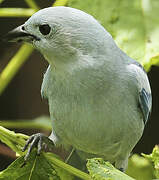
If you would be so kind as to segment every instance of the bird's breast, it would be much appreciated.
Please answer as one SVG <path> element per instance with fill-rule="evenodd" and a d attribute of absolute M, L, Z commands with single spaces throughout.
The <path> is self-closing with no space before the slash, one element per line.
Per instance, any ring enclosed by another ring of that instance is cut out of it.
<path fill-rule="evenodd" d="M 128 131 L 127 142 L 130 137 L 138 139 L 141 134 L 143 128 L 139 118 L 141 118 L 139 113 L 137 113 L 136 106 L 136 101 L 132 94 L 128 94 L 127 89 L 123 87 L 119 89 L 118 86 L 112 83 L 109 85 L 110 82 L 105 79 L 105 78 L 93 76 L 89 77 L 91 75 L 87 74 L 82 80 L 75 76 L 71 77 L 67 76 L 60 78 L 49 73 L 45 75 L 43 86 L 43 90 L 48 97 L 50 114 L 53 121 L 53 130 L 57 134 L 64 144 L 69 144 L 74 146 L 78 149 L 93 153 L 101 153 L 106 146 L 108 150 L 115 145 L 119 145 L 124 139 Z M 128 102 L 130 103 L 128 106 Z"/>

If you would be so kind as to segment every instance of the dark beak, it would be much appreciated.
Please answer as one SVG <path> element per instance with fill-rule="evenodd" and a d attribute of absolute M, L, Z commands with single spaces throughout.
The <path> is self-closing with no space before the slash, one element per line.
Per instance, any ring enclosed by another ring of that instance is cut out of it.
<path fill-rule="evenodd" d="M 9 32 L 2 38 L 4 40 L 2 41 L 15 42 L 23 42 L 21 41 L 28 42 L 32 42 L 33 40 L 37 40 L 39 41 L 40 39 L 34 35 L 30 34 L 26 31 L 25 30 L 24 26 L 22 25 L 18 27 Z"/>

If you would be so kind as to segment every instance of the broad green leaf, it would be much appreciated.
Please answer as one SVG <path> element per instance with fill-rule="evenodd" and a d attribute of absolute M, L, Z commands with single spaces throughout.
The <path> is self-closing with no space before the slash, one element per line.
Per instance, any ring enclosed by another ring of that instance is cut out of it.
<path fill-rule="evenodd" d="M 43 180 L 72 180 L 73 177 L 66 171 L 60 168 L 59 168 L 52 163 L 47 156 L 44 156 L 44 153 L 41 153 L 40 156 L 37 156 L 36 154 L 36 150 L 34 150 L 30 155 L 30 156 L 27 162 L 25 164 L 24 162 L 24 158 L 23 156 L 14 161 L 8 168 L 1 172 L 0 173 L 0 180 Z M 53 153 L 52 156 L 54 156 Z"/>
<path fill-rule="evenodd" d="M 151 162 L 147 159 L 143 157 L 136 154 L 132 155 L 129 159 L 128 168 L 126 172 L 128 175 L 136 179 L 137 180 L 150 180 L 155 179 L 154 173 L 154 169 Z"/>
<path fill-rule="evenodd" d="M 51 121 L 49 117 L 47 116 L 41 116 L 32 120 L 16 120 L 12 121 L 6 120 L 0 121 L 0 126 L 2 126 L 8 128 L 14 128 L 19 129 L 17 128 L 30 129 L 41 129 L 49 131 L 51 131 L 52 127 L 51 125 Z"/>
<path fill-rule="evenodd" d="M 157 145 L 156 145 L 153 150 L 151 154 L 150 155 L 142 154 L 144 157 L 151 161 L 154 165 L 155 172 L 156 178 L 159 178 L 159 146 Z"/>
<path fill-rule="evenodd" d="M 159 20 L 158 16 L 159 4 L 158 0 L 112 0 L 114 1 L 108 0 L 87 0 L 83 1 L 79 0 L 69 0 L 68 5 L 82 10 L 92 15 L 100 21 L 101 23 L 112 35 L 119 47 L 124 51 L 131 57 L 141 62 L 145 66 L 146 70 L 149 70 L 150 66 L 153 64 L 159 65 Z"/>
<path fill-rule="evenodd" d="M 23 155 L 24 153 L 22 151 L 23 146 L 24 148 L 25 143 L 28 138 L 28 136 L 20 133 L 16 133 L 0 126 L 0 141 L 1 141 L 5 144 L 7 145 L 14 151 L 20 155 Z"/>
<path fill-rule="evenodd" d="M 103 159 L 97 158 L 92 158 L 94 159 L 89 159 L 87 163 L 87 166 L 89 173 L 91 176 L 93 180 L 134 180 L 134 179 L 123 173 L 112 166 L 109 162 L 105 162 Z"/>

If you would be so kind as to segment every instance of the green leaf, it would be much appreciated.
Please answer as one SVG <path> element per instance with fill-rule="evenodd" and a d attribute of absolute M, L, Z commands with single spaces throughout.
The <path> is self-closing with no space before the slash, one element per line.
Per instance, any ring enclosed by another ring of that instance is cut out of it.
<path fill-rule="evenodd" d="M 132 155 L 129 159 L 128 168 L 126 172 L 126 174 L 127 174 L 132 177 L 136 179 L 137 180 L 150 180 L 155 179 L 154 173 L 154 169 L 151 162 L 147 159 L 143 157 L 136 154 Z"/>
<path fill-rule="evenodd" d="M 152 64 L 159 65 L 159 22 L 158 13 L 159 5 L 158 0 L 135 0 L 131 1 L 125 0 L 112 0 L 114 1 L 106 0 L 87 0 L 83 1 L 79 0 L 69 0 L 68 5 L 82 10 L 92 15 L 100 21 L 103 25 L 112 35 L 119 47 L 124 51 L 131 57 L 141 62 L 145 67 L 147 71 Z"/>
<path fill-rule="evenodd" d="M 49 131 L 51 131 L 52 127 L 51 125 L 51 121 L 49 117 L 47 116 L 41 116 L 32 120 L 16 120 L 12 121 L 6 120 L 0 121 L 0 126 L 2 126 L 8 128 L 14 128 L 19 129 L 17 128 L 30 129 L 41 129 Z"/>
<path fill-rule="evenodd" d="M 3 180 L 45 180 L 71 180 L 73 177 L 66 171 L 60 168 L 59 168 L 51 162 L 48 157 L 43 155 L 46 153 L 41 153 L 40 156 L 37 156 L 36 154 L 36 150 L 34 150 L 30 155 L 29 159 L 25 164 L 24 162 L 24 158 L 23 156 L 14 161 L 7 169 L 1 172 L 0 173 L 0 179 Z M 53 154 L 50 155 L 54 156 Z"/>
<path fill-rule="evenodd" d="M 113 167 L 114 166 L 109 163 L 110 162 L 105 162 L 103 159 L 99 158 L 92 158 L 94 159 L 89 159 L 87 163 L 87 167 L 90 174 L 93 180 L 134 180 L 134 179 L 125 174 Z"/>
<path fill-rule="evenodd" d="M 87 180 L 91 178 L 90 177 L 89 175 L 73 167 L 61 161 L 57 156 L 52 153 L 46 153 L 42 152 L 40 156 L 36 156 L 36 151 L 37 150 L 33 151 L 29 157 L 29 160 L 25 166 L 23 166 L 24 162 L 24 157 L 19 158 L 14 162 L 5 170 L 0 173 L 0 179 L 5 179 L 8 175 L 12 179 L 18 179 L 23 178 L 28 180 L 28 177 L 32 177 L 30 179 L 36 180 L 37 177 L 38 179 L 38 174 L 43 173 L 44 175 L 48 175 L 48 180 L 52 180 L 49 176 L 50 173 L 54 173 L 54 178 L 55 180 L 55 175 L 57 176 L 57 180 L 59 176 L 61 180 L 71 180 L 72 178 L 71 174 Z M 23 134 L 13 132 L 0 126 L 0 140 L 7 145 L 14 151 L 18 153 L 19 155 L 23 155 L 25 154 L 21 151 L 22 147 L 24 147 L 25 143 L 28 138 L 29 137 Z M 44 164 L 45 160 L 48 164 L 48 166 Z M 51 172 L 51 165 L 53 170 Z M 44 177 L 41 174 L 40 177 Z M 42 169 L 44 170 L 42 172 L 41 168 Z M 55 172 L 54 170 L 55 167 Z M 52 174 L 51 175 L 52 178 Z"/>
<path fill-rule="evenodd" d="M 156 178 L 159 178 L 159 146 L 157 145 L 156 145 L 153 150 L 151 154 L 150 155 L 142 154 L 143 156 L 153 163 L 155 171 Z"/>
<path fill-rule="evenodd" d="M 90 176 L 88 174 L 81 171 L 61 161 L 53 156 L 52 157 L 52 153 L 46 153 L 44 154 L 46 158 L 47 157 L 50 161 L 51 162 L 55 165 L 62 168 L 63 169 L 76 176 L 82 179 L 86 180 L 90 180 Z"/>
<path fill-rule="evenodd" d="M 14 151 L 20 155 L 23 155 L 24 154 L 21 149 L 24 147 L 25 143 L 28 138 L 28 136 L 20 133 L 16 133 L 0 126 L 0 139 L 3 143 L 7 145 Z"/>

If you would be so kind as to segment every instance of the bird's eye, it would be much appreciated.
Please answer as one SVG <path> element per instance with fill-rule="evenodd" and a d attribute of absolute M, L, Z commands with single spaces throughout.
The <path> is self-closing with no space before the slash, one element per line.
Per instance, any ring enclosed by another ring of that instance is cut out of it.
<path fill-rule="evenodd" d="M 39 26 L 39 31 L 42 33 L 40 34 L 47 35 L 49 34 L 51 29 L 49 25 L 48 24 L 44 24 Z"/>

